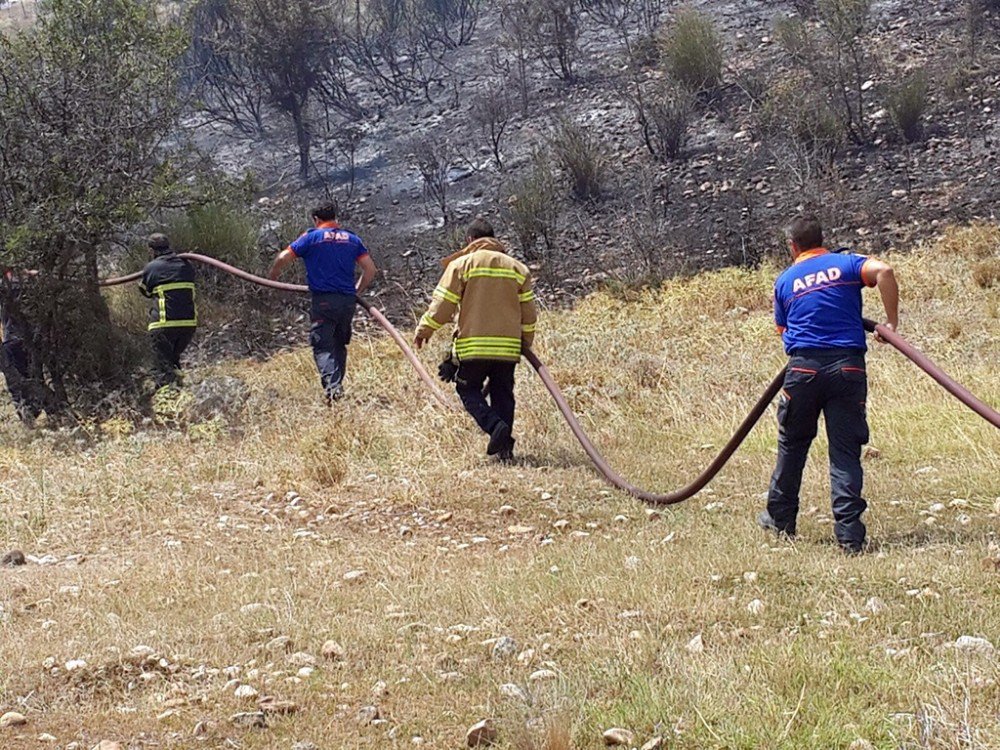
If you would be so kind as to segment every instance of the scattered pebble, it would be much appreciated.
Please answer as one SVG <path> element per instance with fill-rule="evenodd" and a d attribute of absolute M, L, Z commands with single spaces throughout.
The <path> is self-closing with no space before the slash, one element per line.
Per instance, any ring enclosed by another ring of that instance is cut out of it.
<path fill-rule="evenodd" d="M 493 745 L 496 741 L 498 734 L 496 729 L 490 719 L 485 719 L 470 727 L 467 731 L 466 736 L 466 745 L 471 748 Z"/>
<path fill-rule="evenodd" d="M 760 615 L 764 610 L 765 606 L 763 601 L 759 599 L 753 599 L 747 606 L 748 611 L 753 615 L 756 616 Z"/>
<path fill-rule="evenodd" d="M 258 691 L 250 685 L 243 684 L 236 688 L 234 692 L 234 696 L 239 699 L 243 699 L 243 700 L 256 698 L 258 695 Z"/>
<path fill-rule="evenodd" d="M 270 696 L 266 696 L 258 702 L 258 709 L 265 714 L 288 715 L 298 712 L 298 706 L 294 701 L 278 699 Z"/>
<path fill-rule="evenodd" d="M 662 736 L 655 736 L 641 746 L 640 750 L 661 750 L 666 746 Z"/>
<path fill-rule="evenodd" d="M 123 746 L 118 741 L 102 740 L 92 747 L 91 750 L 124 750 Z"/>
<path fill-rule="evenodd" d="M 325 659 L 333 661 L 339 661 L 344 659 L 346 655 L 346 651 L 343 646 L 334 640 L 331 639 L 324 642 L 321 648 L 321 654 Z"/>
<path fill-rule="evenodd" d="M 507 530 L 509 534 L 516 535 L 523 535 L 532 533 L 534 531 L 534 527 L 525 525 L 511 525 Z"/>
<path fill-rule="evenodd" d="M 353 570 L 349 571 L 343 575 L 343 580 L 346 582 L 356 582 L 366 577 L 367 576 L 367 572 L 363 570 Z"/>
<path fill-rule="evenodd" d="M 18 549 L 7 551 L 0 559 L 0 566 L 11 568 L 26 565 L 26 559 L 24 553 Z"/>
<path fill-rule="evenodd" d="M 511 636 L 502 636 L 496 640 L 491 651 L 491 655 L 494 660 L 506 660 L 515 657 L 518 649 L 517 642 Z"/>
<path fill-rule="evenodd" d="M 954 643 L 955 649 L 964 651 L 975 652 L 986 654 L 991 654 L 996 650 L 994 644 L 986 638 L 964 635 L 958 638 Z"/>
<path fill-rule="evenodd" d="M 243 712 L 237 713 L 230 717 L 230 722 L 237 726 L 252 728 L 265 728 L 267 727 L 265 714 L 261 711 L 255 711 L 253 712 Z"/>
<path fill-rule="evenodd" d="M 361 707 L 356 715 L 356 719 L 361 725 L 365 726 L 370 725 L 377 720 L 381 718 L 379 708 L 373 705 Z"/>
<path fill-rule="evenodd" d="M 605 745 L 610 746 L 631 746 L 634 740 L 634 734 L 628 730 L 621 728 L 609 728 L 603 732 L 603 737 Z"/>
<path fill-rule="evenodd" d="M 9 711 L 0 716 L 0 728 L 7 728 L 21 726 L 27 724 L 27 719 L 24 715 L 14 711 Z"/>
<path fill-rule="evenodd" d="M 552 680 L 557 678 L 557 674 L 553 671 L 549 669 L 541 669 L 532 673 L 528 678 L 529 682 L 536 682 Z"/>
<path fill-rule="evenodd" d="M 704 641 L 702 635 L 699 633 L 688 642 L 685 647 L 688 652 L 694 654 L 699 654 L 705 651 Z"/>

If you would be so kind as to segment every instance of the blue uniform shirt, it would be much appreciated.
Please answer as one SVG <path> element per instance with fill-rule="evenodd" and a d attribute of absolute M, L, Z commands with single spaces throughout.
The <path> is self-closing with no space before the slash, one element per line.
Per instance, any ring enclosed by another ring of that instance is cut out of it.
<path fill-rule="evenodd" d="M 831 253 L 821 247 L 800 254 L 792 266 L 782 273 L 776 281 L 774 307 L 776 324 L 781 330 L 786 353 L 791 354 L 801 348 L 820 349 L 841 348 L 867 350 L 865 331 L 863 327 L 861 287 L 874 285 L 874 280 L 865 279 L 864 266 L 868 258 L 862 255 L 847 253 Z"/>
<path fill-rule="evenodd" d="M 295 255 L 304 261 L 309 289 L 315 293 L 336 293 L 355 296 L 355 265 L 357 260 L 369 253 L 359 238 L 350 232 L 339 227 L 333 222 L 326 222 L 307 232 L 291 243 L 290 248 Z"/>

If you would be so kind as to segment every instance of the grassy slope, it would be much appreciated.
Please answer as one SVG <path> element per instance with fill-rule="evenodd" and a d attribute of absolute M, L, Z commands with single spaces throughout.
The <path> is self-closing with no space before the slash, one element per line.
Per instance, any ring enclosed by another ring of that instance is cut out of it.
<path fill-rule="evenodd" d="M 278 747 L 309 739 L 322 748 L 409 746 L 418 735 L 428 747 L 460 747 L 466 727 L 485 716 L 496 719 L 503 747 L 598 747 L 602 729 L 615 725 L 635 730 L 638 746 L 657 731 L 679 748 L 832 748 L 864 739 L 879 747 L 1000 747 L 998 656 L 959 652 L 948 645 L 965 633 L 1000 642 L 1000 444 L 995 430 L 966 411 L 892 350 L 877 347 L 870 356 L 873 454 L 866 459 L 873 554 L 846 560 L 833 546 L 822 438 L 807 469 L 798 543 L 768 541 L 752 524 L 773 463 L 774 422 L 764 422 L 712 486 L 690 502 L 650 518 L 640 504 L 604 489 L 528 369 L 519 370 L 521 466 L 493 467 L 480 455 L 484 442 L 467 419 L 429 404 L 393 346 L 378 336 L 352 346 L 350 396 L 334 414 L 322 409 L 308 351 L 225 368 L 249 381 L 253 391 L 238 437 L 209 426 L 126 435 L 81 448 L 5 426 L 0 445 L 0 542 L 33 554 L 84 555 L 86 561 L 0 571 L 0 712 L 20 705 L 30 724 L 0 731 L 0 747 L 35 747 L 42 731 L 87 747 L 104 737 L 144 747 Z M 767 309 L 774 268 L 757 273 L 732 270 L 679 282 L 621 300 L 597 294 L 572 311 L 544 316 L 539 348 L 599 445 L 619 468 L 643 485 L 668 490 L 688 480 L 726 438 L 783 360 Z M 953 233 L 939 245 L 894 258 L 904 292 L 903 332 L 989 403 L 1000 403 L 997 371 L 1000 310 L 996 292 L 971 282 L 975 267 L 1000 254 L 1000 231 L 982 228 Z M 258 731 L 233 727 L 228 717 L 255 704 L 224 688 L 231 675 L 265 693 L 296 702 L 299 711 Z M 321 660 L 316 672 L 302 679 L 274 636 Z M 490 640 L 508 634 L 518 642 L 515 659 L 491 659 Z M 164 658 L 139 670 L 127 655 L 143 644 Z M 362 727 L 355 715 L 375 703 L 388 723 Z M 320 645 L 332 637 L 347 651 L 341 662 L 320 658 Z M 500 694 L 504 682 L 524 686 L 529 703 Z M 538 669 L 552 669 L 555 679 L 528 683 Z M 70 674 L 60 665 L 76 657 L 88 665 Z M 700 633 L 705 651 L 693 654 L 686 646 Z M 208 722 L 202 742 L 191 735 L 198 721 Z M 354 569 L 367 574 L 353 583 L 342 577 Z"/>

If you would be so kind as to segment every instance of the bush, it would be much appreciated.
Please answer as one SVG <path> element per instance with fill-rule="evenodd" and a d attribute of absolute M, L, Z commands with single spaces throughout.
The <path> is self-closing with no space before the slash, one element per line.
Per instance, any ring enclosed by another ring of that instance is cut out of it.
<path fill-rule="evenodd" d="M 663 41 L 663 54 L 670 74 L 691 93 L 700 93 L 716 89 L 721 81 L 724 57 L 722 40 L 711 19 L 705 15 L 692 9 L 682 9 L 677 13 L 675 22 L 667 32 Z"/>
<path fill-rule="evenodd" d="M 778 82 L 767 94 L 759 116 L 760 123 L 764 129 L 773 133 L 784 134 L 812 152 L 831 152 L 841 143 L 842 131 L 837 115 L 822 90 L 807 78 L 797 77 Z"/>
<path fill-rule="evenodd" d="M 928 87 L 928 78 L 925 69 L 919 69 L 889 89 L 886 99 L 887 107 L 895 124 L 907 142 L 914 142 L 920 138 L 923 131 L 922 120 L 929 104 Z"/>
<path fill-rule="evenodd" d="M 262 263 L 258 245 L 258 223 L 244 208 L 224 203 L 208 203 L 190 208 L 184 213 L 168 219 L 165 231 L 171 242 L 172 247 L 179 252 L 195 252 L 211 256 L 244 269 L 258 269 Z"/>
<path fill-rule="evenodd" d="M 660 85 L 650 98 L 646 106 L 646 115 L 650 139 L 655 149 L 655 155 L 661 159 L 673 159 L 679 156 L 687 137 L 694 111 L 694 97 L 683 87 L 666 83 Z"/>
<path fill-rule="evenodd" d="M 985 289 L 989 289 L 1000 285 L 1000 259 L 992 258 L 977 263 L 973 268 L 972 275 L 974 283 L 981 288 Z"/>
<path fill-rule="evenodd" d="M 557 127 L 550 140 L 552 151 L 558 164 L 571 180 L 571 192 L 576 199 L 584 201 L 598 200 L 601 196 L 607 170 L 607 155 L 604 146 L 583 128 L 565 119 Z"/>
<path fill-rule="evenodd" d="M 816 0 L 816 13 L 819 23 L 814 29 L 798 18 L 779 20 L 775 26 L 776 39 L 792 61 L 810 74 L 815 86 L 822 89 L 827 105 L 836 115 L 844 134 L 857 144 L 867 144 L 871 138 L 871 131 L 866 120 L 865 82 L 874 75 L 875 65 L 865 39 L 872 0 Z"/>
<path fill-rule="evenodd" d="M 545 154 L 535 153 L 533 168 L 526 177 L 513 184 L 507 203 L 507 211 L 509 222 L 518 240 L 522 252 L 529 258 L 538 257 L 537 246 L 540 239 L 544 244 L 544 250 L 548 251 L 552 249 L 556 226 L 560 211 L 556 181 L 549 159 Z"/>

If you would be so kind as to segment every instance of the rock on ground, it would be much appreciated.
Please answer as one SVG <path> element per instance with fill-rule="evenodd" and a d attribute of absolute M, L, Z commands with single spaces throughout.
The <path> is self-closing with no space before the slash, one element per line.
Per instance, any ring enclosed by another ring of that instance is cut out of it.
<path fill-rule="evenodd" d="M 26 564 L 26 559 L 24 554 L 21 550 L 15 549 L 7 552 L 0 559 L 0 566 L 5 567 L 14 567 L 21 566 Z"/>
<path fill-rule="evenodd" d="M 492 745 L 496 742 L 498 734 L 493 722 L 489 719 L 485 719 L 470 727 L 467 731 L 466 736 L 466 743 L 468 747 L 472 748 Z"/>
<path fill-rule="evenodd" d="M 996 650 L 994 644 L 986 638 L 976 637 L 975 636 L 964 635 L 955 640 L 954 647 L 959 650 L 990 654 Z"/>
<path fill-rule="evenodd" d="M 14 711 L 10 711 L 3 714 L 0 718 L 0 728 L 6 728 L 26 725 L 27 719 L 24 715 Z"/>
<path fill-rule="evenodd" d="M 606 746 L 631 746 L 634 741 L 634 737 L 633 733 L 626 729 L 620 728 L 609 728 L 603 732 L 603 739 Z"/>

